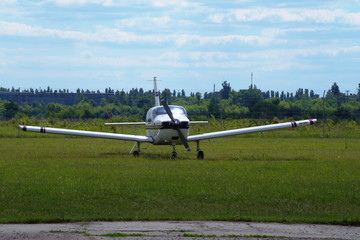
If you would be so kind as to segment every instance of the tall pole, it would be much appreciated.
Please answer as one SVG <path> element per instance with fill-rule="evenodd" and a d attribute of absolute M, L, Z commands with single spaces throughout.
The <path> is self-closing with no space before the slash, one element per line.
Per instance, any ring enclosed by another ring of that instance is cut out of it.
<path fill-rule="evenodd" d="M 253 72 L 251 72 L 251 89 L 253 89 Z"/>
<path fill-rule="evenodd" d="M 323 114 L 322 118 L 323 118 L 322 122 L 323 132 L 323 138 L 325 138 L 325 91 L 324 89 L 323 96 Z"/>
<path fill-rule="evenodd" d="M 156 77 L 154 77 L 154 90 L 155 102 L 155 106 L 160 106 L 160 100 L 159 95 L 160 95 L 158 91 L 157 86 Z"/>

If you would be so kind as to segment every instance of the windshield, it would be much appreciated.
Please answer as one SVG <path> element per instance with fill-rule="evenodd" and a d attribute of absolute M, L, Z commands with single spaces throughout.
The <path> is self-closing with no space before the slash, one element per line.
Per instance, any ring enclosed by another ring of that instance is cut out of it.
<path fill-rule="evenodd" d="M 173 115 L 186 115 L 186 112 L 184 108 L 183 107 L 175 106 L 169 106 L 171 111 Z M 156 108 L 156 115 L 158 115 L 167 114 L 165 109 L 163 108 L 165 107 L 160 107 Z"/>

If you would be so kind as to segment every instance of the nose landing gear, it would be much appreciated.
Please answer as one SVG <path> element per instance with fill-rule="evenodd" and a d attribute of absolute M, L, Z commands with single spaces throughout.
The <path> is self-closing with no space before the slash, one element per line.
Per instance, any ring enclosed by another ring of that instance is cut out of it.
<path fill-rule="evenodd" d="M 175 145 L 176 147 L 176 143 L 174 142 L 172 142 L 172 159 L 177 159 L 177 154 L 176 149 Z"/>

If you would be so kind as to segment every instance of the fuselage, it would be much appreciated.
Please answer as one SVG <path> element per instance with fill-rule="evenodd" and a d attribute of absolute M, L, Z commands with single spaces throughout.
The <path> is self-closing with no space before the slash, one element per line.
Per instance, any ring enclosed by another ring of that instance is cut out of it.
<path fill-rule="evenodd" d="M 157 145 L 165 145 L 180 144 L 181 142 L 177 129 L 181 131 L 186 139 L 189 134 L 189 120 L 187 116 L 186 110 L 180 106 L 170 105 L 171 112 L 175 120 L 175 123 L 171 121 L 169 116 L 163 106 L 157 106 L 152 108 L 148 110 L 146 117 L 146 136 L 152 137 L 154 141 L 153 143 Z"/>

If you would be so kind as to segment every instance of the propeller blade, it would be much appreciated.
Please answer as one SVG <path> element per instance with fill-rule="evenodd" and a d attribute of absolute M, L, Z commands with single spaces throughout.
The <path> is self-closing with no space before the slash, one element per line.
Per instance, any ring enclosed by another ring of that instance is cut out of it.
<path fill-rule="evenodd" d="M 171 111 L 170 107 L 165 103 L 164 102 L 163 106 L 166 112 L 170 118 L 172 122 L 175 122 L 175 120 Z"/>
<path fill-rule="evenodd" d="M 187 151 L 191 151 L 190 147 L 187 141 L 187 140 L 184 135 L 181 131 L 181 130 L 176 127 L 174 129 L 178 130 L 177 131 L 181 141 L 184 146 L 187 150 Z M 173 124 L 177 124 L 176 120 L 174 118 L 170 108 L 168 105 L 169 104 L 163 103 L 163 106 L 166 112 L 170 118 Z"/>
<path fill-rule="evenodd" d="M 182 143 L 187 150 L 187 151 L 191 151 L 190 147 L 187 141 L 187 140 L 183 134 L 180 129 L 177 129 L 178 134 Z"/>

